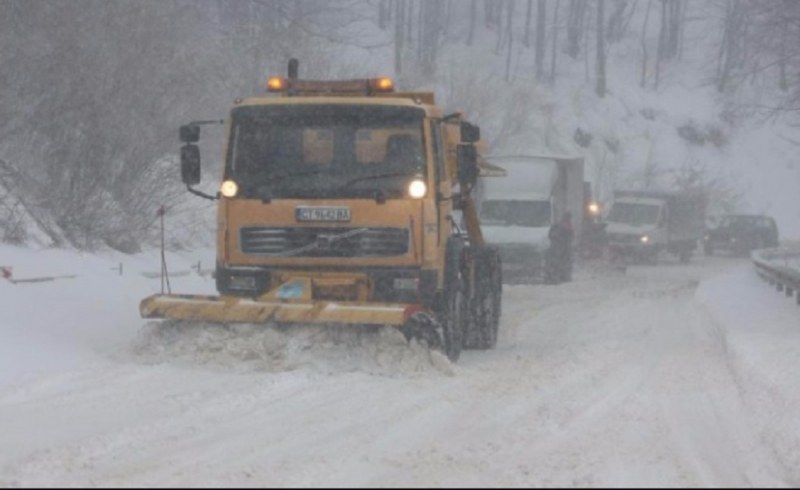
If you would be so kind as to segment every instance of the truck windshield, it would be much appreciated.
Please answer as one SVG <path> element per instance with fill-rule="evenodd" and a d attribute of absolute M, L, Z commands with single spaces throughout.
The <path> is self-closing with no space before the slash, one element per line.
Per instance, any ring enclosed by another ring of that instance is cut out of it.
<path fill-rule="evenodd" d="M 480 216 L 482 222 L 488 225 L 501 225 L 510 226 L 514 225 L 528 227 L 541 227 L 550 226 L 551 222 L 551 206 L 549 201 L 503 200 L 488 200 L 482 203 Z"/>
<path fill-rule="evenodd" d="M 241 197 L 256 198 L 373 197 L 378 190 L 388 197 L 401 197 L 413 177 L 427 176 L 422 135 L 424 111 L 420 109 L 407 107 L 330 104 L 309 105 L 301 104 L 287 104 L 278 106 L 252 106 L 236 108 L 232 113 L 231 136 L 226 163 L 225 178 L 232 178 L 238 183 Z"/>
<path fill-rule="evenodd" d="M 634 226 L 650 225 L 654 225 L 658 224 L 660 213 L 660 206 L 653 204 L 619 202 L 615 202 L 612 207 L 609 213 L 608 220 L 610 222 L 626 224 Z"/>

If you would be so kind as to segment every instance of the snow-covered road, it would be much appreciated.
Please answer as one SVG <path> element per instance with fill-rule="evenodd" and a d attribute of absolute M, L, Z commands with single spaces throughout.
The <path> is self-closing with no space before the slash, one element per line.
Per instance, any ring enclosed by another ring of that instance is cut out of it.
<path fill-rule="evenodd" d="M 631 267 L 623 274 L 589 266 L 578 269 L 575 282 L 558 286 L 506 286 L 498 347 L 490 351 L 466 351 L 456 365 L 407 343 L 391 329 L 373 334 L 305 327 L 288 332 L 244 327 L 231 331 L 212 326 L 185 328 L 136 320 L 136 301 L 153 283 L 141 285 L 130 280 L 117 303 L 94 308 L 90 289 L 110 280 L 93 278 L 50 284 L 37 293 L 4 286 L 5 302 L 69 296 L 69 307 L 32 315 L 4 329 L 2 350 L 23 364 L 19 376 L 0 378 L 0 486 L 452 486 L 800 486 L 800 391 L 793 377 L 800 367 L 800 310 L 761 283 L 747 261 L 724 257 L 698 258 L 687 266 L 668 261 L 655 266 Z M 46 338 L 53 367 L 25 374 L 27 354 L 36 359 L 34 338 Z M 62 319 L 80 333 L 71 340 L 42 321 L 72 314 L 81 320 Z M 113 341 L 101 334 L 106 329 L 119 329 Z"/>

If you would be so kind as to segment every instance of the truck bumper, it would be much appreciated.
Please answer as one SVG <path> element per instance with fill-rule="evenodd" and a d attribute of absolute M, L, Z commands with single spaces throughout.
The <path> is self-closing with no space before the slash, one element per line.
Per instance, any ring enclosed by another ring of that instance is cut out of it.
<path fill-rule="evenodd" d="M 144 299 L 139 306 L 142 318 L 202 321 L 225 323 L 270 323 L 339 324 L 376 325 L 401 326 L 416 309 L 416 305 L 382 303 L 366 304 L 347 302 L 281 302 L 225 296 L 175 295 L 154 295 Z"/>
<path fill-rule="evenodd" d="M 140 304 L 140 313 L 143 318 L 170 319 L 227 323 L 262 323 L 271 322 L 282 323 L 388 325 L 402 326 L 410 315 L 424 307 L 418 304 L 377 302 L 363 300 L 347 301 L 313 299 L 313 291 L 322 286 L 345 287 L 349 285 L 345 279 L 318 284 L 311 277 L 295 277 L 259 297 L 251 298 L 223 295 L 216 296 L 202 295 L 158 294 L 145 298 Z"/>

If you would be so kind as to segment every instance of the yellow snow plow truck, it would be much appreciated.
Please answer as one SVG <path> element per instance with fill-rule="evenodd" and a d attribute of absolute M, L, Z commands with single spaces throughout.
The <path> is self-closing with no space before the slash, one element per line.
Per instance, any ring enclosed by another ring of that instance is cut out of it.
<path fill-rule="evenodd" d="M 462 349 L 489 349 L 496 345 L 501 307 L 501 266 L 498 251 L 484 243 L 471 192 L 484 163 L 476 147 L 481 145 L 479 128 L 464 119 L 461 113 L 445 114 L 430 92 L 395 92 L 391 78 L 334 81 L 306 80 L 297 77 L 297 61 L 291 60 L 287 77 L 272 77 L 267 81 L 268 96 L 238 99 L 224 123 L 227 141 L 221 187 L 214 197 L 192 188 L 200 182 L 199 132 L 203 120 L 180 127 L 182 179 L 190 192 L 218 200 L 216 277 L 217 296 L 158 294 L 145 298 L 139 307 L 142 317 L 225 323 L 307 324 L 399 327 L 408 340 L 413 338 L 457 361 Z"/>

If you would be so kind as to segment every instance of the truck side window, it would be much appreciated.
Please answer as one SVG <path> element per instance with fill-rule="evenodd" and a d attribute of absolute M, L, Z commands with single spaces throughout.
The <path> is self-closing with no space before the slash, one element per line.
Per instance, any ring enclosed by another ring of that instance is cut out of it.
<path fill-rule="evenodd" d="M 437 122 L 433 122 L 431 125 L 431 132 L 433 136 L 433 148 L 436 179 L 437 184 L 439 183 L 445 174 L 444 151 L 442 139 L 441 123 Z"/>

